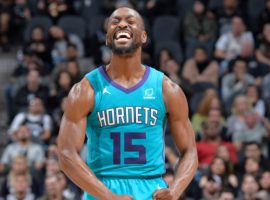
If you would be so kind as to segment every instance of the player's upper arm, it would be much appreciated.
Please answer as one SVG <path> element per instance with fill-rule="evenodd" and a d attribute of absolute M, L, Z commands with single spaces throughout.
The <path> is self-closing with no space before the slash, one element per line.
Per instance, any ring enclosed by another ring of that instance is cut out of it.
<path fill-rule="evenodd" d="M 88 80 L 84 78 L 83 80 L 73 86 L 68 96 L 66 109 L 64 115 L 70 120 L 74 122 L 77 122 L 83 118 L 85 118 L 91 111 L 94 105 L 94 91 L 90 84 Z"/>
<path fill-rule="evenodd" d="M 183 151 L 190 147 L 194 147 L 195 146 L 194 133 L 190 121 L 188 117 L 188 106 L 187 101 L 185 95 L 180 87 L 176 84 L 172 82 L 169 78 L 165 77 L 163 81 L 163 97 L 165 102 L 167 113 L 168 119 L 172 133 L 175 143 L 179 150 L 183 150 Z"/>
<path fill-rule="evenodd" d="M 87 79 L 81 79 L 83 80 L 73 86 L 68 96 L 67 101 L 66 108 L 61 122 L 58 140 L 58 147 L 61 152 L 67 152 L 66 150 L 73 152 L 75 150 L 79 152 L 84 142 L 85 135 L 86 129 L 87 117 L 90 111 L 91 112 L 94 105 L 94 92 L 92 88 Z"/>

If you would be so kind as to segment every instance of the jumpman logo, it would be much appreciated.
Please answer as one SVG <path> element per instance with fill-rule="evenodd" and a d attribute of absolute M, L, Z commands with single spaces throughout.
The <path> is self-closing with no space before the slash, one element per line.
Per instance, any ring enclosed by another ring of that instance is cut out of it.
<path fill-rule="evenodd" d="M 103 90 L 102 94 L 111 94 L 107 89 L 107 88 L 106 86 Z"/>

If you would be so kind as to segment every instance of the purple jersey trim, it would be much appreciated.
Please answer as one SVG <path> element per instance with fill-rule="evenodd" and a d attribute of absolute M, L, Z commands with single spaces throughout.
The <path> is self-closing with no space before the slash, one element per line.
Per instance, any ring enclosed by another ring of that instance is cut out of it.
<path fill-rule="evenodd" d="M 105 66 L 101 66 L 100 68 L 99 66 L 99 70 L 100 72 L 109 83 L 120 90 L 126 93 L 130 93 L 134 91 L 144 84 L 148 78 L 150 73 L 150 68 L 147 66 L 145 66 L 146 68 L 143 78 L 136 84 L 130 88 L 126 88 L 118 84 L 111 79 L 108 75 L 106 71 Z"/>

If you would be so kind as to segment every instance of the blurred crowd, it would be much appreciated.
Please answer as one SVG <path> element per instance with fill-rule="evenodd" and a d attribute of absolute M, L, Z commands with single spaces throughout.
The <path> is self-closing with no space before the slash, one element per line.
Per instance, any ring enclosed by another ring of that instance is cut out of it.
<path fill-rule="evenodd" d="M 121 6 L 127 6 L 137 9 L 143 17 L 149 41 L 143 48 L 142 62 L 162 71 L 182 88 L 188 99 L 191 123 L 195 131 L 199 161 L 199 168 L 191 184 L 184 195 L 183 199 L 193 200 L 270 200 L 270 194 L 270 33 L 270 0 L 101 0 L 0 0 L 0 47 L 3 54 L 9 52 L 14 46 L 19 48 L 17 55 L 18 63 L 4 88 L 4 93 L 8 119 L 8 141 L 0 159 L 0 199 L 15 200 L 62 200 L 81 199 L 83 193 L 59 170 L 57 148 L 57 138 L 60 121 L 66 105 L 66 98 L 71 87 L 83 77 L 85 73 L 97 67 L 108 63 L 111 55 L 110 50 L 105 44 L 107 18 L 114 9 Z M 179 156 L 176 150 L 168 127 L 165 132 L 166 148 L 166 171 L 164 178 L 170 186 Z M 91 63 L 83 66 L 81 61 L 91 57 Z M 88 153 L 84 147 L 80 155 L 85 159 Z"/>

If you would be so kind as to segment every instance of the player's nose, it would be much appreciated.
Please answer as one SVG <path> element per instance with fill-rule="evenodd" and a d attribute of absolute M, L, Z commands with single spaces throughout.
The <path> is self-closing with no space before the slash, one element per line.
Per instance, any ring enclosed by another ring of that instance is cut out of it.
<path fill-rule="evenodd" d="M 118 23 L 118 27 L 122 29 L 127 28 L 128 25 L 126 21 L 125 20 L 121 20 L 119 24 Z"/>

